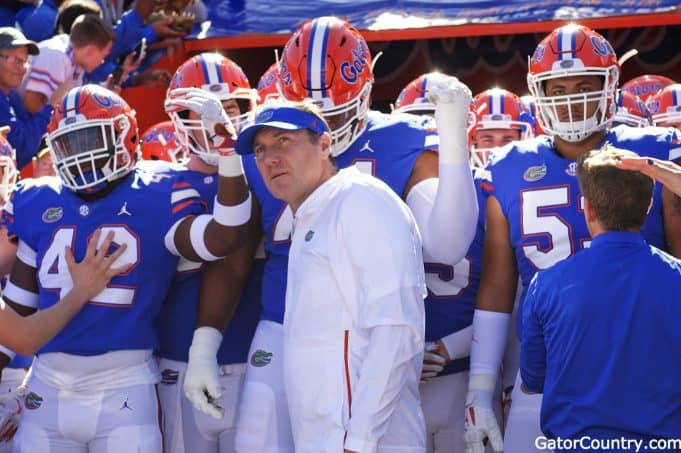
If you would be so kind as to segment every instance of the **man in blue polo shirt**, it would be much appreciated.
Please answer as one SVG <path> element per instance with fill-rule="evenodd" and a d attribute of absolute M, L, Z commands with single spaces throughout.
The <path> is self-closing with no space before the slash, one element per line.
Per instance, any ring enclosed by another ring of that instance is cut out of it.
<path fill-rule="evenodd" d="M 11 130 L 7 138 L 16 151 L 17 161 L 17 167 L 20 169 L 30 162 L 32 158 L 38 151 L 41 138 L 46 131 L 52 112 L 52 106 L 48 104 L 35 114 L 30 115 L 23 106 L 21 98 L 14 90 L 20 86 L 29 66 L 29 55 L 39 55 L 39 49 L 35 42 L 29 40 L 19 31 L 11 27 L 1 27 L 0 32 L 0 126 L 10 126 Z M 64 94 L 62 89 L 58 95 Z"/>
<path fill-rule="evenodd" d="M 651 440 L 680 437 L 681 428 L 681 362 L 676 358 L 681 347 L 681 329 L 677 326 L 681 315 L 681 261 L 646 243 L 640 233 L 650 206 L 654 181 L 640 172 L 617 169 L 618 161 L 636 156 L 628 151 L 607 147 L 587 154 L 578 160 L 579 183 L 584 199 L 584 217 L 593 240 L 590 247 L 536 275 L 530 284 L 522 310 L 523 323 L 521 363 L 522 380 L 528 391 L 544 393 L 541 411 L 541 429 L 550 440 L 566 442 L 550 445 L 558 451 L 602 451 L 617 452 L 634 451 Z"/>

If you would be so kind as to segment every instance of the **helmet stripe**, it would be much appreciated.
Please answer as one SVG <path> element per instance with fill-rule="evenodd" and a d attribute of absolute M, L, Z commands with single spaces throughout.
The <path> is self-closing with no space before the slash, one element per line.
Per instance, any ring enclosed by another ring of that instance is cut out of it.
<path fill-rule="evenodd" d="M 681 89 L 677 88 L 676 88 L 672 90 L 673 96 L 673 105 L 676 106 L 680 106 L 681 104 Z"/>
<path fill-rule="evenodd" d="M 558 47 L 558 59 L 563 61 L 565 53 L 569 52 L 570 54 L 569 58 L 576 58 L 576 34 L 574 30 L 570 29 L 569 30 L 561 29 L 558 33 L 557 41 Z"/>
<path fill-rule="evenodd" d="M 78 114 L 78 102 L 80 94 L 81 88 L 69 91 L 64 98 L 63 103 L 63 107 L 66 117 L 74 116 Z"/>
<path fill-rule="evenodd" d="M 328 39 L 328 31 L 330 18 L 322 17 L 314 20 L 312 24 L 312 29 L 308 46 L 308 64 L 307 68 L 308 88 L 308 93 L 309 97 L 317 99 L 326 96 L 326 91 L 323 86 L 325 77 L 326 49 L 326 43 Z"/>
<path fill-rule="evenodd" d="M 420 88 L 422 95 L 423 98 L 426 98 L 426 93 L 427 87 L 428 77 L 429 76 L 425 75 L 423 77 L 422 83 Z"/>
<path fill-rule="evenodd" d="M 210 85 L 220 83 L 218 66 L 216 62 L 208 61 L 204 55 L 201 55 L 199 59 L 202 67 L 205 82 Z"/>
<path fill-rule="evenodd" d="M 503 95 L 499 93 L 497 94 L 493 94 L 489 95 L 489 114 L 496 114 L 503 113 Z"/>

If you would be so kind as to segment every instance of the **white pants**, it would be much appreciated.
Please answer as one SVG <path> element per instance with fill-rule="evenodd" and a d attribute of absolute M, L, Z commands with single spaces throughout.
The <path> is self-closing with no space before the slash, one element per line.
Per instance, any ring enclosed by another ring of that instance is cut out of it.
<path fill-rule="evenodd" d="M 151 355 L 151 350 L 119 350 L 93 356 L 80 356 L 61 353 L 48 353 L 37 356 L 34 360 L 27 380 L 29 391 L 24 400 L 24 406 L 15 440 L 14 452 L 27 453 L 107 453 L 130 452 L 161 453 L 162 447 L 160 409 L 155 384 L 158 380 L 157 364 Z"/>
<path fill-rule="evenodd" d="M 219 381 L 224 393 L 217 403 L 224 409 L 224 417 L 219 421 L 195 409 L 191 402 L 184 395 L 182 387 L 187 367 L 187 363 L 160 358 L 159 365 L 162 375 L 162 382 L 158 385 L 160 402 L 163 413 L 163 432 L 165 453 L 233 453 L 235 449 L 235 441 L 237 410 L 242 389 L 246 365 L 242 364 L 223 365 L 219 367 Z"/>
<path fill-rule="evenodd" d="M 151 384 L 143 384 L 117 389 L 98 392 L 79 392 L 63 391 L 48 385 L 37 378 L 33 378 L 30 383 L 30 392 L 26 398 L 19 428 L 15 437 L 15 453 L 116 453 L 134 451 L 149 453 L 160 453 L 162 449 L 160 410 L 155 386 Z"/>
<path fill-rule="evenodd" d="M 240 453 L 294 453 L 294 447 L 287 401 L 284 389 L 283 354 L 283 325 L 274 322 L 261 320 L 258 324 L 249 352 L 249 359 L 246 370 L 243 392 L 238 410 L 239 414 L 236 430 L 236 451 Z"/>
<path fill-rule="evenodd" d="M 465 404 L 469 375 L 469 371 L 465 371 L 444 376 L 432 378 L 419 386 L 422 406 L 426 425 L 427 452 L 450 453 L 464 452 L 464 444 L 463 439 Z"/>
<path fill-rule="evenodd" d="M 535 447 L 535 439 L 543 434 L 540 428 L 540 413 L 542 401 L 542 394 L 528 394 L 522 388 L 522 380 L 518 372 L 512 394 L 512 403 L 504 437 L 504 451 L 511 453 L 517 452 L 530 453 L 550 453 L 550 450 L 540 450 Z"/>
<path fill-rule="evenodd" d="M 15 390 L 23 381 L 26 375 L 26 370 L 22 368 L 5 368 L 2 372 L 2 381 L 0 384 L 0 393 L 5 394 Z M 9 453 L 13 450 L 14 439 L 6 442 L 0 442 L 0 453 Z"/>

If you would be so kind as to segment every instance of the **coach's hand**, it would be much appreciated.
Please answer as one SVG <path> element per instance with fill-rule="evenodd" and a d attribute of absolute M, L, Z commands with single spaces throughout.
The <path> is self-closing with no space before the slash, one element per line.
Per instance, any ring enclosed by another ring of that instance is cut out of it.
<path fill-rule="evenodd" d="M 224 416 L 224 409 L 215 403 L 222 395 L 222 388 L 220 387 L 218 375 L 217 352 L 222 340 L 222 335 L 217 329 L 210 327 L 200 327 L 195 330 L 189 353 L 189 357 L 187 369 L 185 376 L 183 389 L 186 396 L 198 410 L 219 420 Z"/>
<path fill-rule="evenodd" d="M 503 449 L 503 439 L 495 416 L 492 407 L 492 396 L 495 385 L 495 377 L 486 375 L 471 375 L 469 382 L 469 389 L 466 401 L 465 413 L 464 440 L 466 453 L 484 453 L 485 450 L 484 439 L 488 438 L 494 451 L 500 453 Z"/>

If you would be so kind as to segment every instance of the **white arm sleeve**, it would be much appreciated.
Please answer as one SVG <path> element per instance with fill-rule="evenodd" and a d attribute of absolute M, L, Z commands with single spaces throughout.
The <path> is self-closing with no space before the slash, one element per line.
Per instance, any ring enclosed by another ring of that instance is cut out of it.
<path fill-rule="evenodd" d="M 396 407 L 401 393 L 404 389 L 409 374 L 420 374 L 420 367 L 415 366 L 415 362 L 422 362 L 423 348 L 415 347 L 419 343 L 412 329 L 406 326 L 379 326 L 372 329 L 365 358 L 359 373 L 360 378 L 354 391 L 352 403 L 352 415 L 349 421 L 344 447 L 349 450 L 361 452 L 376 451 L 376 446 L 387 430 L 389 420 Z M 413 376 L 411 380 L 418 380 L 418 376 Z"/>
<path fill-rule="evenodd" d="M 422 236 L 423 250 L 428 260 L 448 264 L 456 263 L 464 258 L 475 235 L 478 216 L 478 203 L 471 170 L 468 163 L 452 164 L 439 163 L 439 178 L 425 179 L 411 188 L 406 200 L 413 213 Z"/>
<path fill-rule="evenodd" d="M 497 376 L 505 348 L 512 314 L 476 309 L 474 313 L 473 324 L 473 338 L 471 346 L 471 352 L 470 371 L 471 375 L 476 374 L 483 374 Z"/>
<path fill-rule="evenodd" d="M 471 345 L 473 333 L 473 326 L 469 326 L 465 328 L 448 335 L 440 339 L 444 345 L 451 360 L 461 359 L 470 355 Z"/>

